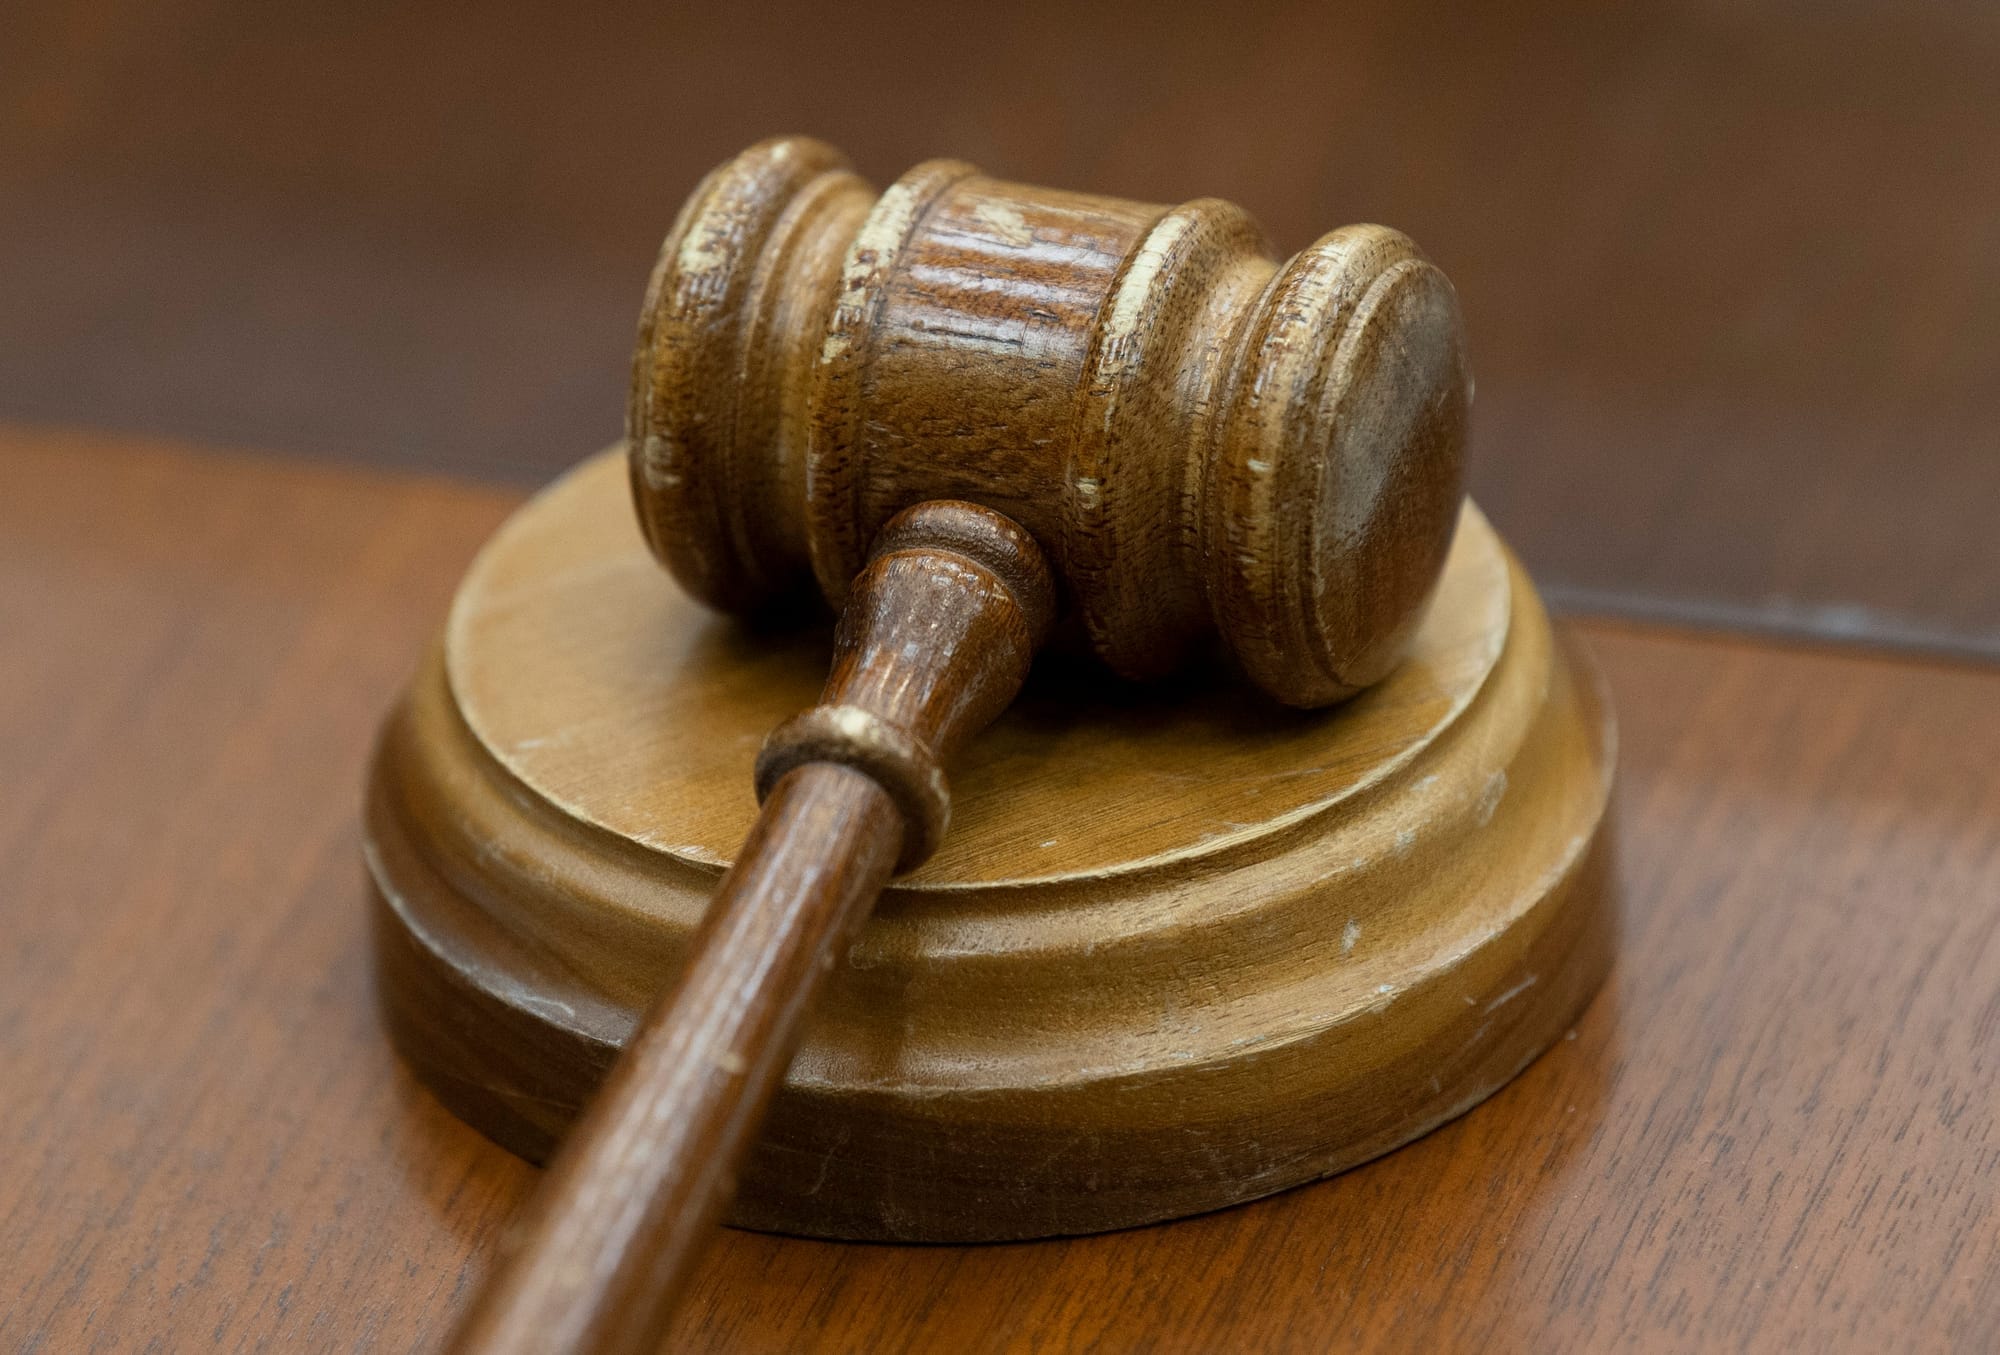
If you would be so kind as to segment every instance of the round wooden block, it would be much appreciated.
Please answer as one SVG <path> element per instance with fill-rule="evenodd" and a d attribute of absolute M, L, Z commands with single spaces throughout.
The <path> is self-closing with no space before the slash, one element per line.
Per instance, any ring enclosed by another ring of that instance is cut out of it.
<path fill-rule="evenodd" d="M 1146 687 L 1121 685 L 1084 661 L 1047 658 L 1016 706 L 973 744 L 953 772 L 953 822 L 940 852 L 890 888 L 827 987 L 738 1192 L 732 1221 L 753 1228 L 850 1239 L 975 1241 L 1106 1230 L 1218 1208 L 1340 1171 L 1414 1138 L 1492 1094 L 1563 1031 L 1602 980 L 1613 948 L 1605 824 L 1612 763 L 1612 720 L 1586 659 L 1555 636 L 1531 585 L 1477 510 L 1466 508 L 1443 581 L 1408 661 L 1383 683 L 1330 712 L 1284 710 L 1221 673 Z M 368 793 L 367 856 L 377 885 L 380 994 L 392 1036 L 415 1070 L 455 1112 L 519 1153 L 542 1159 L 595 1086 L 642 1009 L 673 979 L 686 939 L 754 814 L 751 762 L 766 731 L 815 700 L 830 650 L 826 624 L 758 634 L 689 602 L 648 555 L 633 520 L 620 453 L 589 460 L 518 512 L 487 545 L 460 589 L 443 636 L 385 729 Z"/>

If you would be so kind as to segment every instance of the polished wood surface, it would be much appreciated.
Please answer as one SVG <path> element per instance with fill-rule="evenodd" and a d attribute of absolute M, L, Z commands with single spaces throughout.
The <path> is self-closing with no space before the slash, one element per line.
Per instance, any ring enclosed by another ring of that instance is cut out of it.
<path fill-rule="evenodd" d="M 461 1355 L 646 1355 L 658 1349 L 667 1322 L 725 1209 L 818 989 L 891 873 L 904 832 L 897 809 L 876 781 L 848 767 L 822 763 L 800 767 L 779 781 L 690 946 L 687 966 L 669 993 L 640 1022 L 517 1224 L 509 1229 L 449 1348 Z"/>
<path fill-rule="evenodd" d="M 1621 821 L 1624 937 L 1612 983 L 1564 1041 L 1473 1114 L 1382 1160 L 1319 1185 L 1196 1220 L 1076 1241 L 973 1248 L 858 1247 L 726 1232 L 674 1334 L 685 1349 L 1493 1348 L 1991 1350 L 2000 1339 L 1993 992 L 2000 989 L 2000 673 L 1654 629 L 1587 626 L 1623 715 Z M 469 556 L 512 503 L 479 489 L 62 433 L 0 431 L 0 855 L 0 1044 L 8 1074 L 0 1109 L 0 1345 L 10 1349 L 407 1348 L 437 1343 L 536 1173 L 450 1117 L 397 1065 L 372 1011 L 355 800 L 375 719 L 418 657 Z"/>
<path fill-rule="evenodd" d="M 1461 291 L 1481 381 L 1471 456 L 1474 493 L 1555 600 L 2000 654 L 2000 591 L 1989 506 L 1998 501 L 2000 180 L 1988 167 L 2000 135 L 2000 8 L 1981 0 L 1855 0 L 1837 5 L 1665 3 L 1610 8 L 1568 0 L 1441 8 L 1388 1 L 994 5 L 951 15 L 900 0 L 845 3 L 835 24 L 810 0 L 710 5 L 427 0 L 323 10 L 261 0 L 13 0 L 0 15 L 0 417 L 80 421 L 256 446 L 546 479 L 576 452 L 616 438 L 636 288 L 686 187 L 710 166 L 764 135 L 804 131 L 843 147 L 877 184 L 943 147 L 1005 177 L 1167 203 L 1210 192 L 1246 206 L 1289 252 L 1338 221 L 1387 221 L 1418 239 Z"/>
<path fill-rule="evenodd" d="M 808 567 L 842 618 L 821 703 L 771 731 L 755 764 L 760 815 L 720 882 L 666 995 L 648 1007 L 575 1123 L 452 1344 L 467 1355 L 636 1355 L 657 1346 L 707 1235 L 727 1211 L 820 994 L 888 880 L 934 855 L 950 816 L 944 762 L 1013 701 L 1064 597 L 1118 677 L 1165 676 L 1211 631 L 1264 692 L 1293 707 L 1327 707 L 1379 681 L 1405 657 L 1459 523 L 1468 374 L 1456 294 L 1407 238 L 1383 226 L 1346 226 L 1280 263 L 1241 209 L 1207 199 L 1172 208 L 993 180 L 957 160 L 923 162 L 875 198 L 830 145 L 797 136 L 760 141 L 696 185 L 662 245 L 642 306 L 627 427 L 630 497 L 651 551 L 699 601 L 751 615 L 796 597 Z M 1382 983 L 1348 1029 L 1300 1030 L 1294 984 L 1231 1024 L 1259 1082 L 1283 1081 L 1276 1049 L 1312 1049 L 1320 1067 L 1422 1062 L 1430 1076 L 1423 1125 L 1439 1097 L 1467 1105 L 1539 1052 L 1600 982 L 1610 949 L 1602 917 L 1602 870 L 1585 870 L 1610 778 L 1600 758 L 1548 759 L 1535 739 L 1493 769 L 1485 794 L 1447 795 L 1472 833 L 1443 815 L 1413 815 L 1394 842 L 1457 843 L 1452 855 L 1529 887 L 1474 892 L 1524 904 L 1523 915 L 1454 930 L 1531 953 L 1534 966 L 1485 1009 L 1544 979 L 1549 998 L 1470 1030 L 1489 994 L 1464 946 L 1449 978 Z M 1274 1189 L 1360 1157 L 1293 1147 L 1295 1122 L 1345 1124 L 1343 1103 L 1299 1085 L 1241 1150 L 1218 1135 L 1209 1172 L 1098 1134 L 1110 1197 L 1132 1193 L 1119 1168 Z M 1587 800 L 1586 825 L 1534 805 L 1509 817 L 1571 828 L 1553 864 L 1491 827 L 1512 769 L 1569 763 L 1589 771 L 1541 780 L 1551 801 Z M 1137 1058 L 1101 1075 L 1134 1110 L 1170 1106 L 1185 1140 L 1218 1116 L 1166 1071 Z M 1465 914 L 1460 890 L 1393 889 L 1411 924 L 1371 930 L 1371 948 L 1453 950 L 1440 920 Z M 1519 686 L 1526 724 L 1575 749 L 1607 744 L 1602 719 L 1538 720 L 1540 710 L 1584 711 L 1571 682 L 1542 677 Z M 439 780 L 429 803 L 379 775 L 369 793 L 450 822 L 492 794 L 475 774 Z M 952 1240 L 994 1240 L 1030 1231 L 1009 1218 L 1023 1172 L 991 1160 L 993 1225 L 952 1228 Z M 1175 962 L 1219 991 L 1247 964 L 1211 928 Z M 923 1219 L 937 1182 L 965 1179 L 943 1160 L 881 1203 Z M 370 861 L 394 927 L 408 916 L 393 856 L 371 838 Z M 1015 1121 L 1034 1092 L 994 1086 L 988 1116 Z M 642 847 L 616 838 L 580 847 L 607 866 Z M 1385 1149 L 1414 1131 L 1395 1113 L 1364 1140 Z M 884 1008 L 867 1028 L 893 1043 L 908 1023 Z M 618 532 L 620 503 L 589 520 L 591 537 Z M 473 908 L 490 884 L 477 866 L 458 887 Z M 519 842 L 481 841 L 479 858 L 521 856 Z M 515 1006 L 566 1007 L 517 984 Z M 1153 1206 L 1118 1218 L 1133 1223 L 1192 1211 Z M 403 1003 L 402 1031 L 426 1029 L 417 1002 Z M 1418 1023 L 1420 992 L 1451 1021 Z M 814 1180 L 845 1167 L 836 1140 Z M 433 1017 L 461 1045 L 465 1015 Z M 1082 1143 L 1094 1126 L 1046 1116 Z M 1115 957 L 1081 953 L 1078 980 Z M 400 709 L 388 717 L 391 741 L 414 726 Z M 1239 1100 L 1215 1077 L 1211 1104 Z M 398 816 L 371 803 L 371 828 Z M 1414 879 L 1446 878 L 1427 858 Z"/>
<path fill-rule="evenodd" d="M 1470 378 L 1457 299 L 1448 280 L 1405 235 L 1381 225 L 1343 225 L 1281 262 L 1243 209 L 1209 197 L 1170 207 L 997 180 L 958 160 L 926 160 L 877 195 L 834 147 L 808 137 L 761 141 L 717 167 L 695 186 L 664 241 L 643 302 L 628 418 L 634 500 L 652 550 L 692 595 L 740 613 L 806 591 L 807 576 L 837 605 L 889 517 L 925 499 L 965 499 L 1009 516 L 1043 544 L 1097 656 L 1126 679 L 1165 677 L 1218 634 L 1254 683 L 1291 706 L 1327 706 L 1382 678 L 1400 657 L 1443 563 L 1460 506 Z"/>
<path fill-rule="evenodd" d="M 710 1234 L 725 1213 L 818 997 L 895 868 L 912 869 L 934 853 L 950 817 L 944 763 L 1013 700 L 1055 618 L 1055 580 L 1035 541 L 1005 516 L 969 504 L 933 500 L 901 512 L 885 526 L 847 597 L 821 702 L 770 732 L 755 763 L 760 812 L 707 905 L 670 989 L 636 1023 L 610 1073 L 568 1135 L 524 1218 L 513 1228 L 452 1347 L 466 1355 L 645 1355 L 656 1348 Z M 625 525 L 625 495 L 615 495 L 590 526 L 599 538 Z M 594 854 L 607 866 L 631 850 L 615 841 Z M 448 799 L 429 808 L 447 817 L 463 812 Z M 502 838 L 484 846 L 512 854 L 520 844 Z"/>
<path fill-rule="evenodd" d="M 669 993 L 639 1019 L 610 1075 L 577 1120 L 453 1346 L 476 1352 L 642 1352 L 657 1344 L 706 1236 L 727 1209 L 819 994 L 889 878 L 934 854 L 950 817 L 944 762 L 1013 701 L 1064 597 L 1119 677 L 1164 677 L 1213 632 L 1264 692 L 1293 707 L 1327 707 L 1379 681 L 1402 660 L 1437 583 L 1459 519 L 1469 376 L 1456 294 L 1410 240 L 1385 226 L 1346 226 L 1280 263 L 1242 210 L 1208 199 L 1173 208 L 997 181 L 961 161 L 926 160 L 874 197 L 834 148 L 798 136 L 762 141 L 695 185 L 662 246 L 642 306 L 627 429 L 632 504 L 654 555 L 702 602 L 749 614 L 797 597 L 807 567 L 842 613 L 832 673 L 818 705 L 770 733 L 756 762 L 761 814 L 718 887 Z M 1447 843 L 1494 878 L 1524 877 L 1522 915 L 1455 929 L 1532 955 L 1533 968 L 1498 993 L 1546 981 L 1547 998 L 1497 1020 L 1464 1010 L 1489 998 L 1469 953 L 1451 978 L 1380 983 L 1350 1029 L 1300 1030 L 1292 984 L 1275 1005 L 1254 989 L 1209 1103 L 1224 1105 L 1231 1062 L 1280 1082 L 1280 1048 L 1310 1049 L 1321 1068 L 1424 1062 L 1432 1098 L 1354 1097 L 1394 1111 L 1360 1139 L 1386 1148 L 1511 1076 L 1595 990 L 1610 954 L 1592 845 L 1609 779 L 1589 755 L 1550 759 L 1529 739 L 1522 758 L 1495 765 L 1487 794 L 1432 796 L 1460 813 L 1412 816 L 1395 841 Z M 1243 1148 L 1218 1134 L 1207 1172 L 1122 1141 L 1120 1122 L 1098 1136 L 1108 1197 L 1136 1193 L 1119 1170 L 1274 1189 L 1362 1155 L 1344 1139 L 1295 1147 L 1296 1123 L 1347 1125 L 1344 1102 L 1299 1085 Z M 1491 827 L 1511 769 L 1571 764 L 1589 771 L 1539 783 L 1551 802 L 1587 801 L 1586 824 L 1535 804 L 1508 817 L 1568 828 L 1554 863 Z M 1461 904 L 1459 890 L 1394 889 L 1411 923 L 1371 929 L 1371 949 L 1449 949 Z M 1170 1104 L 1185 1141 L 1218 1115 L 1141 1057 L 1101 1076 L 1138 1115 Z M 1561 662 L 1558 677 L 1520 686 L 1524 723 L 1577 750 L 1608 741 L 1588 715 L 1540 721 L 1540 710 L 1583 711 Z M 1015 1237 L 1016 1162 L 993 1153 L 990 1227 L 955 1219 L 954 1240 Z M 1246 962 L 1211 929 L 1175 962 L 1219 991 Z M 943 1158 L 881 1204 L 924 1219 L 938 1182 L 966 1179 Z M 487 794 L 473 775 L 445 782 L 429 813 L 450 821 Z M 1032 1090 L 992 1087 L 986 1114 L 1031 1123 Z M 582 854 L 614 863 L 639 845 L 614 839 Z M 883 1008 L 867 1028 L 891 1040 L 907 1023 Z M 617 532 L 624 504 L 590 519 L 590 536 Z M 371 859 L 386 896 L 401 892 L 378 846 Z M 1157 1205 L 1117 1216 L 1126 1223 L 1190 1211 Z M 1092 1122 L 1043 1116 L 1082 1143 Z M 1078 954 L 1083 981 L 1117 952 Z M 836 1140 L 814 1178 L 844 1167 Z M 1450 1021 L 1421 1021 L 1420 993 Z M 519 855 L 506 839 L 480 844 L 489 855 Z M 1443 881 L 1427 856 L 1412 878 Z"/>
<path fill-rule="evenodd" d="M 1113 683 L 1096 664 L 1049 655 L 1021 698 L 951 760 L 951 827 L 934 855 L 895 881 L 828 978 L 736 1192 L 734 1220 L 785 1234 L 889 1242 L 990 1242 L 1129 1227 L 1236 1204 L 1356 1165 L 1468 1111 L 1559 1038 L 1600 985 L 1613 953 L 1605 815 L 1616 734 L 1588 661 L 1553 630 L 1530 585 L 1476 509 L 1467 507 L 1436 599 L 1397 671 L 1339 709 L 1302 714 L 1249 696 L 1226 670 L 1145 686 Z M 445 1103 L 506 1146 L 542 1161 L 684 957 L 756 813 L 745 772 L 764 733 L 812 698 L 828 647 L 822 627 L 750 633 L 694 602 L 655 566 L 630 516 L 622 453 L 612 448 L 546 489 L 497 531 L 458 590 L 444 637 L 386 726 L 367 791 L 366 842 L 381 897 L 381 993 L 397 1047 Z M 934 642 L 953 613 L 879 617 L 877 651 Z M 901 660 L 864 667 L 906 676 L 870 705 L 908 707 L 929 686 Z M 923 781 L 890 762 L 883 780 L 925 824 Z M 765 744 L 761 780 L 785 766 L 783 735 Z M 873 749 L 827 751 L 879 767 Z"/>

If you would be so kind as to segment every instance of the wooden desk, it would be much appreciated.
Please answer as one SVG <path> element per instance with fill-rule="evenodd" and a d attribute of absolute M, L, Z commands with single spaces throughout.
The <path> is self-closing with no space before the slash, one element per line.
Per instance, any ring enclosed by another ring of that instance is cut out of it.
<path fill-rule="evenodd" d="M 2000 672 L 1643 628 L 1584 624 L 1613 685 L 1623 723 L 1624 946 L 1614 980 L 1567 1040 L 1484 1106 L 1421 1142 L 1346 1176 L 1211 1217 L 1105 1237 L 989 1248 L 863 1248 L 726 1233 L 679 1331 L 694 1350 L 1860 1349 L 1994 1350 L 2000 1332 Z M 80 434 L 0 429 L 0 1313 L 0 1348 L 11 1350 L 403 1350 L 437 1341 L 534 1172 L 450 1119 L 395 1063 L 371 1011 L 356 806 L 372 726 L 436 625 L 458 572 L 513 498 L 448 482 L 217 455 Z"/>

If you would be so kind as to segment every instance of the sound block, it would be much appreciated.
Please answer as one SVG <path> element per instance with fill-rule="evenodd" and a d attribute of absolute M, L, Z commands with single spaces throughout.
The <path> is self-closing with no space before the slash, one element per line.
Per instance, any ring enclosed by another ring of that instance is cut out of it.
<path fill-rule="evenodd" d="M 1054 656 L 953 770 L 953 819 L 942 850 L 890 888 L 829 982 L 738 1190 L 733 1223 L 832 1239 L 962 1242 L 1092 1232 L 1212 1210 L 1331 1174 L 1390 1150 L 1480 1103 L 1563 1032 L 1604 978 L 1614 941 L 1606 826 L 1613 742 L 1611 715 L 1586 657 L 1555 634 L 1526 575 L 1470 505 L 1410 660 L 1380 685 L 1330 712 L 1283 710 L 1219 672 L 1150 687 L 1120 685 L 1086 662 Z M 544 1159 L 598 1082 L 642 1010 L 673 980 L 691 930 L 754 816 L 751 763 L 766 731 L 816 700 L 830 650 L 827 624 L 760 633 L 705 611 L 682 595 L 641 544 L 617 450 L 585 462 L 505 523 L 467 573 L 439 642 L 385 727 L 369 783 L 365 841 L 375 884 L 380 997 L 392 1039 L 419 1077 L 457 1114 L 521 1155 Z"/>

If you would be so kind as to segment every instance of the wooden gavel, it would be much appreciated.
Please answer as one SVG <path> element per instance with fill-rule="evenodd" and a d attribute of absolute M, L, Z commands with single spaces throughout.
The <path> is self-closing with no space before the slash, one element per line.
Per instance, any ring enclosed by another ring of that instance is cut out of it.
<path fill-rule="evenodd" d="M 645 1018 L 554 1165 L 456 1339 L 463 1352 L 653 1351 L 793 1053 L 814 994 L 890 877 L 933 852 L 950 814 L 944 763 L 1012 700 L 1061 607 L 1074 612 L 1094 653 L 1131 679 L 1164 675 L 1213 636 L 1271 697 L 1304 708 L 1336 702 L 1388 673 L 1417 623 L 1443 563 L 1458 511 L 1469 381 L 1454 290 L 1406 237 L 1377 225 L 1340 228 L 1281 265 L 1241 209 L 1206 198 L 1173 209 L 996 181 L 957 161 L 920 164 L 878 198 L 831 147 L 797 137 L 761 143 L 717 169 L 695 190 L 664 244 L 640 321 L 628 429 L 634 499 L 648 544 L 686 589 L 717 608 L 743 612 L 800 590 L 810 575 L 842 615 L 822 703 L 773 732 L 755 766 L 761 814 L 707 911 L 678 984 Z"/>

